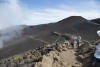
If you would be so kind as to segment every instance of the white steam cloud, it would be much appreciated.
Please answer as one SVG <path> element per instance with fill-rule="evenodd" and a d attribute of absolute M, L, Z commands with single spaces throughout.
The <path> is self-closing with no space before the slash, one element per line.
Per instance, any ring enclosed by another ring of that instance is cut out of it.
<path fill-rule="evenodd" d="M 14 40 L 13 39 L 15 40 L 16 38 L 21 37 L 21 36 L 23 32 L 23 28 L 24 30 L 25 26 L 11 26 L 13 27 L 9 27 L 0 31 L 0 48 L 4 47 L 2 46 L 8 46 L 4 44 L 8 44 L 6 43 Z"/>
<path fill-rule="evenodd" d="M 19 0 L 5 0 L 5 2 L 0 4 L 0 48 L 1 48 L 5 45 L 6 47 L 5 43 L 10 42 L 12 40 L 17 38 L 21 36 L 23 31 L 24 27 L 23 25 L 20 25 L 23 19 L 21 18 L 24 18 L 24 14 L 22 12 L 22 8 L 19 6 L 18 1 Z"/>

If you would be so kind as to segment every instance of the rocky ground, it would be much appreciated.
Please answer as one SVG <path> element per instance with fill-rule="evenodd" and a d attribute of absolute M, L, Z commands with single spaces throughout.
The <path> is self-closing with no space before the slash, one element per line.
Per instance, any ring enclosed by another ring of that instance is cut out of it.
<path fill-rule="evenodd" d="M 39 62 L 38 61 L 35 65 L 35 67 L 74 67 L 72 66 L 77 67 L 82 67 L 82 64 L 77 61 L 76 60 L 75 51 L 74 51 L 71 49 L 67 49 L 65 45 L 61 46 L 59 47 L 61 47 L 60 51 L 55 50 L 57 51 L 52 51 L 48 54 L 43 56 L 43 60 Z"/>
<path fill-rule="evenodd" d="M 70 45 L 71 44 L 66 43 L 68 44 L 63 43 L 48 45 L 50 44 L 31 50 L 30 50 L 22 54 L 16 55 L 12 57 L 0 60 L 0 67 L 92 67 L 92 56 L 95 49 L 95 46 L 92 46 L 94 45 L 88 42 L 84 41 L 85 42 L 82 42 L 80 47 L 78 50 L 75 46 L 73 49 Z"/>

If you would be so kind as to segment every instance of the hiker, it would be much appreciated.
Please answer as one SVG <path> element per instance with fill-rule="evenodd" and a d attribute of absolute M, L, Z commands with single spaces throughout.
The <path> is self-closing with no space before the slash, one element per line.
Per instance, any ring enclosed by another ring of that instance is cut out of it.
<path fill-rule="evenodd" d="M 100 67 L 100 43 L 96 46 L 96 50 L 93 57 L 93 66 L 96 67 Z"/>
<path fill-rule="evenodd" d="M 78 36 L 77 39 L 77 48 L 79 48 L 81 39 L 81 36 Z"/>
<path fill-rule="evenodd" d="M 72 48 L 74 48 L 74 39 L 73 36 L 70 40 Z"/>
<path fill-rule="evenodd" d="M 93 66 L 96 67 L 100 67 L 100 42 L 96 47 L 95 54 L 94 52 L 93 59 Z M 97 31 L 98 36 L 100 37 L 100 31 Z"/>

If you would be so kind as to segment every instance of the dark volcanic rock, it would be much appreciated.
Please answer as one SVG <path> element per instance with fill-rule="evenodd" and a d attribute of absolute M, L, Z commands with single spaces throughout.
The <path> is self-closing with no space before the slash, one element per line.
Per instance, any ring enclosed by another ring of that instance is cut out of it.
<path fill-rule="evenodd" d="M 98 26 L 100 23 L 100 18 L 96 18 L 98 19 L 89 20 L 92 22 L 97 24 Z"/>
<path fill-rule="evenodd" d="M 15 45 L 14 45 L 4 48 L 0 50 L 0 60 L 2 58 L 6 58 L 17 54 L 22 53 L 29 50 L 37 48 L 44 45 L 44 43 L 37 40 L 27 39 L 29 38 L 23 40 L 22 39 L 20 43 L 20 41 L 15 43 L 17 44 Z"/>

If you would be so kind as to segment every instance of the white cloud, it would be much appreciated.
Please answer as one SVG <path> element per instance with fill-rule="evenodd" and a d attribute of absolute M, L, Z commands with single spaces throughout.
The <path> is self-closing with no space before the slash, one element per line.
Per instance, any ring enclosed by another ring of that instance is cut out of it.
<path fill-rule="evenodd" d="M 23 15 L 21 8 L 18 4 L 17 0 L 9 0 L 9 2 L 5 2 L 5 3 L 0 5 L 0 28 L 5 27 L 7 27 L 11 25 L 11 26 L 16 24 L 17 23 L 21 23 L 19 22 L 23 16 L 22 13 Z"/>
<path fill-rule="evenodd" d="M 55 22 L 67 17 L 74 15 L 76 16 L 79 15 L 77 16 L 82 16 L 88 19 L 91 19 L 100 17 L 98 9 L 94 9 L 85 11 L 86 10 L 82 11 L 76 10 L 71 10 L 73 9 L 72 5 L 70 10 L 69 6 L 66 5 L 67 8 L 68 6 L 68 9 L 62 9 L 65 8 L 65 6 L 63 6 L 62 7 L 62 8 L 58 8 L 59 9 L 55 8 L 48 8 L 40 10 L 42 9 L 39 10 L 41 11 L 37 10 L 39 11 L 35 10 L 30 10 L 24 7 L 23 7 L 19 4 L 19 0 L 8 0 L 8 2 L 6 2 L 0 5 L 0 28 L 2 28 L 10 26 L 23 24 L 32 25 L 47 23 L 51 22 Z M 96 5 L 94 0 L 89 3 L 93 4 L 91 5 L 97 7 L 97 5 Z"/>

